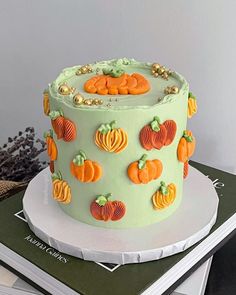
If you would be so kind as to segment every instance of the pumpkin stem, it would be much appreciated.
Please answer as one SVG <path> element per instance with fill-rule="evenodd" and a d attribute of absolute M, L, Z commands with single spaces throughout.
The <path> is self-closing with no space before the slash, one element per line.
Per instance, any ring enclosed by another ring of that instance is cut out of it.
<path fill-rule="evenodd" d="M 138 162 L 138 167 L 139 169 L 143 169 L 144 168 L 146 164 L 146 160 L 148 156 L 147 154 L 143 154 L 139 161 Z"/>
<path fill-rule="evenodd" d="M 73 160 L 73 163 L 79 166 L 85 165 L 84 164 L 84 162 L 87 158 L 85 153 L 81 150 L 79 150 L 79 152 L 75 157 Z"/>
<path fill-rule="evenodd" d="M 115 127 L 114 126 L 117 122 L 118 121 L 114 120 L 111 122 L 110 123 L 111 130 L 113 130 Z"/>
<path fill-rule="evenodd" d="M 99 204 L 99 206 L 105 206 L 105 204 L 109 201 L 109 197 L 110 198 L 112 194 L 110 193 L 109 193 L 105 195 L 98 195 L 95 202 Z"/>
<path fill-rule="evenodd" d="M 104 75 L 108 75 L 115 78 L 118 77 L 120 77 L 123 73 L 124 75 L 124 70 L 120 67 L 116 66 L 116 67 L 107 68 L 103 68 L 102 70 Z"/>
<path fill-rule="evenodd" d="M 109 123 L 102 124 L 99 128 L 98 131 L 102 133 L 102 134 L 106 134 L 107 133 L 115 128 L 114 126 L 116 123 L 115 119 L 114 121 L 113 121 Z"/>
<path fill-rule="evenodd" d="M 192 142 L 193 141 L 193 137 L 192 136 L 187 134 L 186 129 L 183 133 L 183 137 L 185 138 L 187 142 Z"/>
<path fill-rule="evenodd" d="M 56 172 L 51 175 L 52 179 L 52 180 L 56 180 L 57 179 L 62 180 L 62 176 L 59 170 L 56 174 Z"/>
<path fill-rule="evenodd" d="M 57 117 L 62 116 L 63 116 L 63 114 L 62 110 L 57 111 L 53 110 L 55 111 L 51 111 L 49 114 L 49 118 L 50 116 L 51 120 L 55 120 Z"/>
<path fill-rule="evenodd" d="M 160 120 L 158 116 L 155 116 L 153 119 L 153 120 L 150 125 L 151 125 L 152 130 L 156 132 L 158 132 L 160 129 L 159 124 L 160 126 Z"/>
<path fill-rule="evenodd" d="M 190 93 L 189 91 L 188 98 L 189 98 L 195 99 L 196 101 L 196 98 L 191 91 Z"/>
<path fill-rule="evenodd" d="M 163 195 L 167 195 L 168 193 L 168 188 L 165 183 L 166 182 L 161 181 L 160 183 L 161 185 L 159 189 Z"/>
<path fill-rule="evenodd" d="M 49 131 L 43 133 L 44 138 L 51 137 L 53 137 L 53 133 L 52 129 L 47 130 Z"/>

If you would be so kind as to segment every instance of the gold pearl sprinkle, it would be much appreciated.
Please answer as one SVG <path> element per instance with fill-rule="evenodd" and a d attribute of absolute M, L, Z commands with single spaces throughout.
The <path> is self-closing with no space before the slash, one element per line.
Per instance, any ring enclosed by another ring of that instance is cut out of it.
<path fill-rule="evenodd" d="M 168 80 L 168 76 L 167 72 L 164 72 L 162 75 L 163 79 Z"/>
<path fill-rule="evenodd" d="M 164 67 L 161 67 L 157 70 L 158 74 L 162 75 L 165 71 Z"/>
<path fill-rule="evenodd" d="M 77 70 L 75 74 L 78 75 L 90 73 L 93 71 L 91 66 L 89 65 L 84 65 L 82 66 Z"/>
<path fill-rule="evenodd" d="M 88 70 L 86 66 L 82 66 L 81 69 L 82 74 L 88 73 L 87 72 Z"/>
<path fill-rule="evenodd" d="M 99 103 L 98 99 L 93 99 L 92 102 L 93 105 L 98 105 Z"/>
<path fill-rule="evenodd" d="M 103 104 L 103 100 L 99 99 L 98 102 L 99 105 L 102 105 Z"/>
<path fill-rule="evenodd" d="M 166 80 L 168 80 L 168 78 L 171 73 L 171 71 L 170 70 L 165 68 L 166 67 L 159 65 L 161 64 L 155 63 L 153 63 L 151 67 L 151 73 L 155 78 L 160 77 L 161 77 Z"/>
<path fill-rule="evenodd" d="M 58 89 L 58 92 L 62 95 L 70 95 L 68 94 L 72 93 L 73 88 L 72 88 L 65 83 L 61 85 L 60 85 Z"/>
<path fill-rule="evenodd" d="M 92 100 L 90 99 L 85 99 L 84 101 L 84 105 L 88 105 L 88 106 L 92 105 Z"/>
<path fill-rule="evenodd" d="M 167 94 L 171 94 L 171 87 L 167 86 L 164 90 L 164 93 Z"/>
<path fill-rule="evenodd" d="M 176 94 L 180 91 L 179 90 L 177 86 L 172 86 L 171 88 L 171 92 L 172 94 Z"/>
<path fill-rule="evenodd" d="M 160 64 L 156 63 L 153 63 L 152 65 L 152 69 L 155 71 L 159 69 L 160 68 Z"/>
<path fill-rule="evenodd" d="M 167 94 L 177 94 L 179 91 L 178 87 L 174 85 L 175 86 L 168 86 L 164 89 L 164 93 Z"/>
<path fill-rule="evenodd" d="M 74 95 L 73 99 L 73 103 L 76 105 L 82 105 L 84 101 L 84 97 L 79 93 L 75 94 L 77 95 Z"/>

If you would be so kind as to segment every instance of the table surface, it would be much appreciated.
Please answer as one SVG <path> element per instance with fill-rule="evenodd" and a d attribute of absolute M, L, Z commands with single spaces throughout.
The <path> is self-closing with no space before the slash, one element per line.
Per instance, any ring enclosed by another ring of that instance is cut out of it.
<path fill-rule="evenodd" d="M 232 295 L 236 294 L 236 235 L 233 236 L 223 247 L 214 254 L 211 268 L 206 289 L 205 295 Z"/>

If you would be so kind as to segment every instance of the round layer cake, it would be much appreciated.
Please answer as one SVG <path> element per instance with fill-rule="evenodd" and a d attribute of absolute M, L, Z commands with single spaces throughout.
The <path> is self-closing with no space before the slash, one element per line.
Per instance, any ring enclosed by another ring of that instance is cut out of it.
<path fill-rule="evenodd" d="M 123 228 L 140 227 L 159 222 L 168 217 L 175 212 L 180 204 L 183 190 L 183 177 L 187 175 L 188 159 L 193 153 L 195 145 L 195 140 L 191 132 L 186 129 L 187 119 L 197 110 L 189 103 L 195 99 L 189 92 L 188 84 L 185 79 L 177 73 L 169 70 L 159 64 L 139 62 L 132 59 L 123 58 L 115 60 L 104 61 L 82 66 L 76 66 L 64 69 L 55 81 L 44 91 L 44 113 L 50 117 L 52 126 L 50 131 L 45 135 L 49 154 L 53 188 L 52 196 L 64 212 L 75 219 L 93 226 L 111 228 Z"/>

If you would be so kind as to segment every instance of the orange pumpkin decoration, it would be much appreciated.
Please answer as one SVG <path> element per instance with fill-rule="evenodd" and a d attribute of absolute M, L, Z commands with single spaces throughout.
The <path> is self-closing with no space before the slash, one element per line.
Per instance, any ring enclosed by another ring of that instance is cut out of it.
<path fill-rule="evenodd" d="M 142 184 L 140 183 L 146 184 L 152 180 L 159 178 L 162 172 L 163 168 L 162 162 L 161 161 L 157 159 L 153 160 L 147 160 L 147 156 L 145 153 L 140 159 L 139 161 L 136 161 L 130 164 L 127 171 L 129 179 L 134 183 L 137 184 Z"/>
<path fill-rule="evenodd" d="M 46 137 L 47 152 L 50 159 L 50 161 L 55 161 L 57 159 L 57 155 L 58 153 L 56 144 L 53 138 L 53 132 L 50 128 L 50 130 L 44 134 L 45 139 Z"/>
<path fill-rule="evenodd" d="M 108 152 L 120 153 L 121 152 L 127 147 L 128 143 L 128 136 L 126 132 L 121 128 L 115 128 L 114 126 L 116 123 L 116 121 L 113 121 L 109 124 L 102 124 L 96 132 L 95 135 L 95 142 L 98 147 Z"/>
<path fill-rule="evenodd" d="M 189 170 L 189 165 L 188 161 L 184 163 L 183 176 L 184 179 L 187 178 Z"/>
<path fill-rule="evenodd" d="M 64 120 L 65 122 L 64 116 L 61 110 L 57 111 L 54 110 L 49 113 L 49 117 L 51 118 L 51 123 L 54 131 L 57 136 L 57 139 L 62 139 L 64 136 Z"/>
<path fill-rule="evenodd" d="M 188 114 L 187 112 L 188 118 L 190 118 L 195 114 L 197 113 L 197 101 L 195 96 L 190 92 L 189 91 L 188 102 Z"/>
<path fill-rule="evenodd" d="M 145 77 L 138 73 L 134 73 L 131 75 L 125 73 L 119 76 L 120 75 L 114 76 L 112 70 L 107 72 L 108 75 L 97 75 L 89 79 L 84 85 L 84 90 L 89 93 L 104 95 L 108 94 L 112 95 L 116 95 L 120 94 L 123 95 L 132 94 L 134 95 L 146 93 L 150 89 L 150 85 L 148 81 Z"/>
<path fill-rule="evenodd" d="M 69 186 L 66 181 L 62 180 L 62 177 L 60 172 L 58 172 L 52 174 L 53 196 L 53 198 L 59 202 L 66 204 L 70 203 L 71 201 L 71 190 Z"/>
<path fill-rule="evenodd" d="M 102 168 L 99 163 L 98 163 L 94 161 L 88 160 L 84 152 L 83 151 L 79 151 L 78 155 L 74 158 L 70 165 L 70 169 L 73 176 L 77 179 L 82 182 L 95 182 L 99 180 L 102 176 Z"/>
<path fill-rule="evenodd" d="M 177 150 L 177 156 L 179 161 L 184 163 L 188 161 L 189 159 L 193 154 L 195 150 L 196 142 L 196 141 L 191 131 L 187 130 L 185 130 L 179 142 Z"/>
<path fill-rule="evenodd" d="M 49 166 L 50 172 L 53 173 L 54 173 L 54 161 L 50 161 Z"/>
<path fill-rule="evenodd" d="M 47 89 L 46 89 L 43 94 L 43 105 L 44 113 L 47 117 L 48 116 L 50 112 L 49 99 L 49 94 Z"/>
<path fill-rule="evenodd" d="M 177 126 L 174 120 L 166 120 L 162 125 L 158 116 L 155 116 L 151 122 L 143 127 L 140 132 L 139 136 L 140 142 L 143 148 L 147 149 L 145 150 L 150 150 L 154 148 L 160 150 L 163 146 L 167 146 L 171 144 L 172 143 L 174 139 L 176 134 Z"/>
<path fill-rule="evenodd" d="M 166 185 L 163 181 L 159 184 L 161 184 L 158 190 L 153 194 L 152 199 L 153 206 L 155 210 L 159 210 L 164 209 L 170 206 L 174 201 L 176 197 L 176 188 L 175 184 L 171 183 L 170 184 L 166 186 Z"/>
<path fill-rule="evenodd" d="M 115 221 L 119 220 L 125 215 L 126 211 L 126 207 L 124 203 L 120 201 L 114 200 L 116 201 L 110 201 L 111 194 L 110 193 L 106 195 L 98 195 L 96 199 L 91 203 L 90 207 L 90 211 L 93 217 L 98 220 L 108 221 L 110 220 Z"/>
<path fill-rule="evenodd" d="M 51 111 L 49 114 L 51 121 L 52 126 L 57 136 L 57 139 L 62 139 L 67 142 L 73 141 L 76 137 L 76 133 L 77 134 L 75 123 L 70 120 L 64 117 L 62 110 L 58 110 L 60 111 Z"/>

